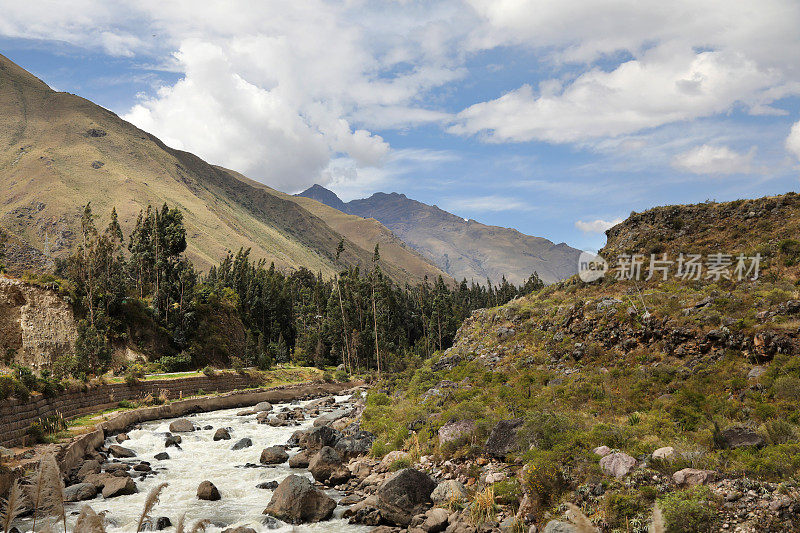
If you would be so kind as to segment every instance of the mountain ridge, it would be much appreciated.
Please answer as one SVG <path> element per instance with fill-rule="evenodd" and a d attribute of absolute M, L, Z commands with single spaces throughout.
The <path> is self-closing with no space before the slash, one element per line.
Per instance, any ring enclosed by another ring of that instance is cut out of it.
<path fill-rule="evenodd" d="M 565 243 L 554 243 L 547 239 L 524 234 L 515 229 L 483 224 L 472 219 L 464 219 L 441 208 L 411 199 L 401 193 L 376 192 L 368 198 L 358 199 L 345 203 L 333 192 L 316 184 L 297 195 L 315 200 L 344 212 L 366 218 L 374 218 L 385 226 L 412 248 L 457 280 L 465 279 L 483 282 L 487 278 L 497 283 L 504 276 L 512 283 L 521 284 L 535 271 L 544 282 L 552 283 L 576 274 L 580 251 L 570 247 Z"/>
<path fill-rule="evenodd" d="M 0 179 L 4 185 L 0 201 L 0 227 L 40 251 L 46 244 L 54 256 L 63 256 L 73 248 L 79 229 L 80 208 L 90 201 L 102 224 L 113 206 L 125 231 L 129 230 L 141 209 L 166 203 L 183 210 L 189 244 L 187 255 L 202 271 L 219 262 L 228 252 L 250 247 L 253 258 L 263 258 L 285 271 L 305 267 L 329 277 L 343 268 L 370 265 L 374 243 L 366 243 L 361 234 L 380 235 L 373 223 L 355 221 L 336 232 L 322 217 L 335 214 L 309 212 L 295 198 L 255 184 L 241 175 L 209 164 L 193 154 L 166 146 L 161 140 L 123 120 L 116 114 L 78 96 L 52 90 L 48 85 L 0 54 Z M 387 274 L 398 282 L 416 282 L 446 274 L 418 254 L 389 239 L 383 245 L 394 248 L 382 265 Z M 337 260 L 336 248 L 343 239 L 346 248 Z"/>

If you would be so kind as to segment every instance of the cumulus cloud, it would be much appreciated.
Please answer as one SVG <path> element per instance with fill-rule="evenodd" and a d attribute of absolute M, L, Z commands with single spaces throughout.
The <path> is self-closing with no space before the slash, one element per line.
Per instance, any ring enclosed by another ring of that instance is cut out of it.
<path fill-rule="evenodd" d="M 591 221 L 585 221 L 579 220 L 574 223 L 576 228 L 584 233 L 589 233 L 598 234 L 603 233 L 610 228 L 622 222 L 623 218 L 615 218 L 617 219 L 609 220 L 598 219 Z"/>
<path fill-rule="evenodd" d="M 800 122 L 797 122 L 792 126 L 788 137 L 785 142 L 785 146 L 788 151 L 800 160 Z"/>
<path fill-rule="evenodd" d="M 739 153 L 724 145 L 703 144 L 690 149 L 673 157 L 671 164 L 674 168 L 694 174 L 709 174 L 724 175 L 751 172 L 752 162 L 756 152 L 756 147 L 752 147 L 747 153 Z"/>

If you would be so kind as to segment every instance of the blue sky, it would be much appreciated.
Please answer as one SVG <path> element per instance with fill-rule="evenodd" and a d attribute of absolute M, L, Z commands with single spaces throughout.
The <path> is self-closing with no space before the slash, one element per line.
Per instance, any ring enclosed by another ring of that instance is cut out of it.
<path fill-rule="evenodd" d="M 110 109 L 173 145 L 291 193 L 318 182 L 349 200 L 379 191 L 396 191 L 467 217 L 595 251 L 606 241 L 601 231 L 630 213 L 658 205 L 763 196 L 798 189 L 800 147 L 800 5 L 791 0 L 639 2 L 586 0 L 563 3 L 521 0 L 412 2 L 193 2 L 186 0 L 110 4 L 92 0 L 23 3 L 0 0 L 0 52 L 60 90 L 76 93 Z"/>

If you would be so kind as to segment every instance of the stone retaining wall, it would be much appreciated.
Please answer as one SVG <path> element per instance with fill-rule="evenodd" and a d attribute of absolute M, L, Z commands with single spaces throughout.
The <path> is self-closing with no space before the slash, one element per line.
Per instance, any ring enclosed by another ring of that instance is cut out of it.
<path fill-rule="evenodd" d="M 150 395 L 157 398 L 162 391 L 166 391 L 168 398 L 175 399 L 196 394 L 200 391 L 215 393 L 258 387 L 262 382 L 249 376 L 236 373 L 221 373 L 212 377 L 203 375 L 183 378 L 141 381 L 137 384 L 117 383 L 90 387 L 86 390 L 60 393 L 50 399 L 38 394 L 33 394 L 28 402 L 23 402 L 13 398 L 0 402 L 0 445 L 7 447 L 24 445 L 27 431 L 31 424 L 39 418 L 57 413 L 68 419 L 117 407 L 121 400 L 134 400 Z"/>

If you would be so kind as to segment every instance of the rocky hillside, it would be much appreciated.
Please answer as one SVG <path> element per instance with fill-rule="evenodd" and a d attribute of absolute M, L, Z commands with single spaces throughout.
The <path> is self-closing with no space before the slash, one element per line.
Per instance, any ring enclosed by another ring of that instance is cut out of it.
<path fill-rule="evenodd" d="M 497 283 L 504 275 L 511 283 L 522 284 L 535 271 L 544 282 L 552 283 L 575 274 L 580 251 L 570 247 L 564 243 L 556 244 L 544 238 L 525 235 L 514 229 L 486 225 L 473 220 L 466 220 L 443 210 L 408 198 L 400 193 L 377 193 L 369 198 L 343 202 L 331 191 L 316 185 L 298 195 L 310 198 L 344 212 L 364 218 L 374 218 L 389 229 L 403 241 L 457 280 L 465 279 L 483 283 L 487 278 Z"/>
<path fill-rule="evenodd" d="M 374 232 L 373 223 L 352 224 L 345 233 L 336 230 L 319 215 L 311 213 L 290 198 L 224 169 L 212 166 L 190 153 L 175 150 L 111 112 L 77 96 L 56 91 L 9 60 L 0 55 L 0 184 L 0 227 L 39 250 L 48 247 L 54 256 L 62 256 L 72 249 L 78 229 L 81 207 L 90 200 L 95 214 L 107 217 L 113 206 L 127 235 L 141 210 L 149 204 L 159 206 L 166 203 L 183 211 L 189 244 L 188 256 L 202 270 L 222 260 L 228 250 L 252 248 L 252 258 L 264 258 L 284 271 L 304 267 L 330 276 L 343 266 L 370 265 L 375 243 L 364 243 L 360 234 Z M 396 245 L 395 263 L 386 262 L 386 272 L 397 281 L 414 283 L 443 272 L 411 250 Z M 337 262 L 336 249 L 343 238 L 346 247 Z"/>
<path fill-rule="evenodd" d="M 73 353 L 77 333 L 72 308 L 54 291 L 17 280 L 0 277 L 0 356 L 4 357 L 3 363 L 16 362 L 32 368 L 49 367 L 52 361 L 63 355 Z"/>
<path fill-rule="evenodd" d="M 794 482 L 800 474 L 800 294 L 797 284 L 797 242 L 792 239 L 797 197 L 793 195 L 749 201 L 660 208 L 633 216 L 610 231 L 606 253 L 679 253 L 686 245 L 692 253 L 763 254 L 759 278 L 682 279 L 671 273 L 666 281 L 617 279 L 613 274 L 588 285 L 575 277 L 498 308 L 478 311 L 461 326 L 454 346 L 423 368 L 389 382 L 384 395 L 372 394 L 364 415 L 366 428 L 378 432 L 381 451 L 408 448 L 407 437 L 414 431 L 422 452 L 450 461 L 454 479 L 475 484 L 476 498 L 491 489 L 494 505 L 509 505 L 519 520 L 541 527 L 563 514 L 563 503 L 576 503 L 601 531 L 645 531 L 655 503 L 663 512 L 668 531 L 797 531 L 800 494 Z M 502 483 L 487 479 L 493 472 L 502 472 Z M 401 427 L 388 425 L 389 420 L 401 421 Z"/>

